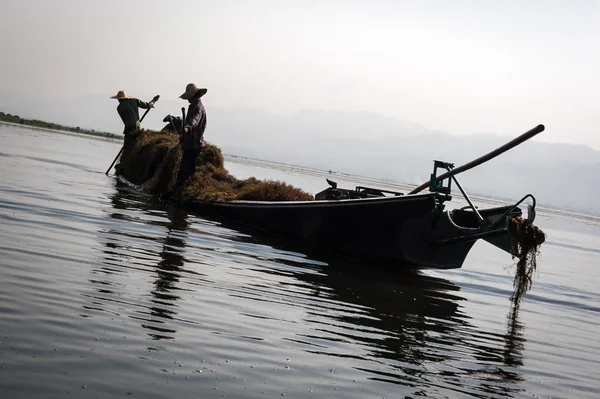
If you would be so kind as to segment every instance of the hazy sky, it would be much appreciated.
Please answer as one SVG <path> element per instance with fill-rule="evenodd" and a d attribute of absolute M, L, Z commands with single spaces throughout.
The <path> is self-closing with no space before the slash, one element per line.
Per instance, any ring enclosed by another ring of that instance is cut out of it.
<path fill-rule="evenodd" d="M 39 0 L 2 0 L 0 4 L 0 103 L 61 99 L 89 94 L 114 95 L 119 88 L 148 101 L 154 93 L 175 100 L 192 80 L 209 89 L 204 104 L 220 108 L 255 107 L 286 116 L 305 109 L 370 111 L 452 133 L 491 132 L 516 135 L 540 123 L 547 125 L 542 140 L 581 143 L 600 149 L 600 1 L 373 1 L 285 1 L 227 1 Z M 114 104 L 107 102 L 107 107 L 114 113 Z"/>

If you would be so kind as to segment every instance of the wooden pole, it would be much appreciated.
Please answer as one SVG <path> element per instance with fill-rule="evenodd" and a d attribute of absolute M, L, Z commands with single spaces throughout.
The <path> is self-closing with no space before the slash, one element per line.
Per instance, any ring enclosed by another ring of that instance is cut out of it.
<path fill-rule="evenodd" d="M 124 148 L 124 146 L 122 146 L 120 150 L 114 159 L 109 167 L 105 173 L 107 176 L 110 171 L 115 163 L 122 153 Z"/>
<path fill-rule="evenodd" d="M 458 174 L 473 168 L 496 157 L 501 154 L 511 149 L 545 130 L 545 126 L 541 124 L 526 132 L 516 138 L 496 149 L 468 163 L 453 169 L 441 175 L 436 177 L 436 181 L 441 181 L 447 178 Z M 417 193 L 428 187 L 430 183 L 426 182 L 409 192 L 408 195 Z"/>
<path fill-rule="evenodd" d="M 179 140 L 182 145 L 184 134 L 184 130 L 186 114 L 185 113 L 185 107 L 183 107 L 181 108 L 182 114 L 182 118 L 179 135 Z"/>
<path fill-rule="evenodd" d="M 181 133 L 183 136 L 184 132 L 185 120 L 186 116 L 185 111 L 185 107 L 183 107 L 181 108 L 182 114 L 182 118 Z"/>

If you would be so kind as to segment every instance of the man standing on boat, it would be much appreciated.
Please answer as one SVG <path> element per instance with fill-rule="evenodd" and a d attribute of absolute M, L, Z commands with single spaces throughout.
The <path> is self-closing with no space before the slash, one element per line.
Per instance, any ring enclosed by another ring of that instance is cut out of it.
<path fill-rule="evenodd" d="M 183 152 L 178 179 L 178 185 L 183 183 L 194 173 L 197 159 L 204 145 L 203 137 L 207 121 L 205 109 L 201 101 L 201 97 L 207 93 L 207 88 L 199 88 L 195 83 L 189 83 L 186 87 L 185 91 L 180 97 L 181 99 L 188 100 L 189 104 L 187 114 L 183 123 L 181 142 Z"/>
<path fill-rule="evenodd" d="M 120 90 L 117 95 L 110 97 L 118 100 L 119 104 L 117 107 L 117 111 L 124 124 L 124 140 L 123 157 L 126 157 L 130 149 L 132 142 L 133 134 L 140 129 L 140 125 L 139 108 L 148 109 L 153 108 L 154 104 L 158 99 L 158 95 L 151 102 L 143 102 L 136 98 L 130 97 L 124 91 Z"/>

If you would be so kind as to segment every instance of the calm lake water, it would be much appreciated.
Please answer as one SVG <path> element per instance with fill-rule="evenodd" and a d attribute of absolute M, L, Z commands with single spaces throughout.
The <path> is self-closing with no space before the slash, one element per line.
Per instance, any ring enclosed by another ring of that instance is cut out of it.
<path fill-rule="evenodd" d="M 533 288 L 525 298 L 519 313 L 511 317 L 512 258 L 484 242 L 476 244 L 461 270 L 389 273 L 333 260 L 317 260 L 280 245 L 277 241 L 249 235 L 206 218 L 154 203 L 103 173 L 119 150 L 119 143 L 0 124 L 0 398 L 224 398 L 399 398 L 403 397 L 462 398 L 548 397 L 557 398 L 600 398 L 600 294 L 600 220 L 539 210 L 536 222 L 549 236 L 542 248 Z M 237 176 L 281 179 L 315 193 L 326 186 L 323 176 L 231 160 L 225 166 Z M 338 178 L 353 187 L 352 176 Z"/>

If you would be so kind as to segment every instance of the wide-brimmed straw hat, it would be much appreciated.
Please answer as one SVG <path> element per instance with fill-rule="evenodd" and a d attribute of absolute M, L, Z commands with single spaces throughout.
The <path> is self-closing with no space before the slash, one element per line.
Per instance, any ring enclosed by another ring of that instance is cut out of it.
<path fill-rule="evenodd" d="M 111 96 L 110 98 L 115 99 L 127 99 L 132 98 L 126 95 L 125 91 L 121 90 L 122 91 L 118 91 L 118 92 L 115 96 Z"/>
<path fill-rule="evenodd" d="M 184 93 L 179 97 L 182 99 L 189 99 L 193 97 L 198 93 L 200 92 L 200 97 L 201 97 L 206 94 L 207 90 L 206 88 L 200 88 L 194 83 L 189 83 L 186 87 L 186 89 Z"/>

